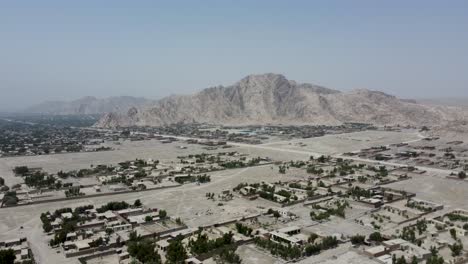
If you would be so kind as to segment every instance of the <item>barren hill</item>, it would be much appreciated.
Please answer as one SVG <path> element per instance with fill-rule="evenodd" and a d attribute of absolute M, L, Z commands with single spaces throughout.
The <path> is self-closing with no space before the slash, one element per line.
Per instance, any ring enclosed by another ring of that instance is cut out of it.
<path fill-rule="evenodd" d="M 237 124 L 339 124 L 345 122 L 358 122 L 378 124 L 425 125 L 439 124 L 443 122 L 466 119 L 466 114 L 455 108 L 423 105 L 407 100 L 402 100 L 395 97 L 381 92 L 365 90 L 356 90 L 349 92 L 342 92 L 311 84 L 301 84 L 287 79 L 282 75 L 269 73 L 260 75 L 251 75 L 228 87 L 219 86 L 205 89 L 198 93 L 191 95 L 171 96 L 157 101 L 147 107 L 134 107 L 125 113 L 108 113 L 97 122 L 96 127 L 156 126 L 182 122 L 188 123 Z"/>
<path fill-rule="evenodd" d="M 112 112 L 124 113 L 133 107 L 140 107 L 150 102 L 147 99 L 128 96 L 112 97 L 101 99 L 89 96 L 73 101 L 49 101 L 30 107 L 24 111 L 27 113 L 33 113 L 59 115 L 77 115 L 102 114 Z"/>

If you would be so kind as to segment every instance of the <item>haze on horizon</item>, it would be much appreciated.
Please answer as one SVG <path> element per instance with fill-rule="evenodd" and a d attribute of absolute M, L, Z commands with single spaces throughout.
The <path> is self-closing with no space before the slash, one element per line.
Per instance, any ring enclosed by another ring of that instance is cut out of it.
<path fill-rule="evenodd" d="M 249 74 L 271 72 L 284 74 L 288 79 L 317 84 L 340 90 L 363 88 L 382 91 L 405 98 L 468 97 L 468 76 L 465 72 L 468 67 L 468 1 L 376 1 L 368 0 L 346 1 L 276 1 L 272 0 L 244 1 L 119 1 L 45 1 L 5 1 L 0 4 L 0 93 L 0 110 L 17 110 L 47 100 L 71 100 L 86 96 L 103 97 L 125 95 L 150 98 L 159 98 L 172 94 L 191 93 L 214 85 L 229 85 Z"/>

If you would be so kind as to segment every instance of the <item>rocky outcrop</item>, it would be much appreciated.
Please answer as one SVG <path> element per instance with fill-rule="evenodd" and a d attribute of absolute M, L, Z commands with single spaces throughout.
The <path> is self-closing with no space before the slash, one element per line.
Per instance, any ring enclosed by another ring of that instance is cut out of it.
<path fill-rule="evenodd" d="M 466 113 L 451 108 L 422 105 L 410 100 L 402 100 L 378 91 L 362 90 L 356 90 L 349 92 L 342 92 L 311 84 L 301 84 L 288 80 L 283 75 L 271 74 L 253 75 L 248 76 L 231 86 L 225 87 L 221 86 L 205 89 L 198 93 L 191 95 L 171 96 L 157 101 L 147 107 L 141 107 L 132 110 L 125 114 L 113 113 L 106 114 L 97 122 L 96 126 L 105 128 L 134 126 L 157 126 L 183 122 L 188 123 L 192 122 L 230 125 L 249 124 L 338 124 L 345 122 L 358 122 L 385 125 L 393 124 L 410 125 L 431 125 L 437 123 L 466 119 Z"/>

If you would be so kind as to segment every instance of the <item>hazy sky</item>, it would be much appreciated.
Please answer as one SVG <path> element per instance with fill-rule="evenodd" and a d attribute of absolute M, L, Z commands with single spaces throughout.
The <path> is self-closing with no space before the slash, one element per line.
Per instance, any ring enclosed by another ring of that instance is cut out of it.
<path fill-rule="evenodd" d="M 56 1 L 42 0 L 27 1 L 1 0 L 0 6 L 0 110 L 19 108 L 48 99 L 75 99 L 84 95 L 104 96 L 129 95 L 156 98 L 176 93 L 189 93 L 218 84 L 228 85 L 251 73 L 275 72 L 300 82 L 309 82 L 343 90 L 362 88 L 380 90 L 403 97 L 468 97 L 468 1 L 396 0 L 383 1 L 369 0 L 280 1 L 268 0 L 200 1 L 138 1 L 98 0 Z"/>

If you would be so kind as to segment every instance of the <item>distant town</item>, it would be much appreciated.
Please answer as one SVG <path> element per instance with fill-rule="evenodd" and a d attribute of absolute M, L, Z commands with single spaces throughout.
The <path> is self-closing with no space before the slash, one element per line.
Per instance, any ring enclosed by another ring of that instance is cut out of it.
<path fill-rule="evenodd" d="M 465 207 L 468 161 L 468 145 L 463 140 L 433 136 L 427 127 L 381 126 L 353 123 L 336 126 L 243 126 L 233 127 L 203 124 L 179 124 L 161 127 L 136 127 L 117 129 L 104 129 L 59 123 L 39 123 L 27 122 L 23 120 L 4 120 L 0 122 L 1 145 L 0 169 L 1 175 L 1 230 L 0 255 L 20 263 L 208 263 L 328 263 L 332 261 L 340 263 L 463 263 L 468 260 L 468 211 Z M 425 188 L 438 188 L 433 192 L 425 192 Z"/>

